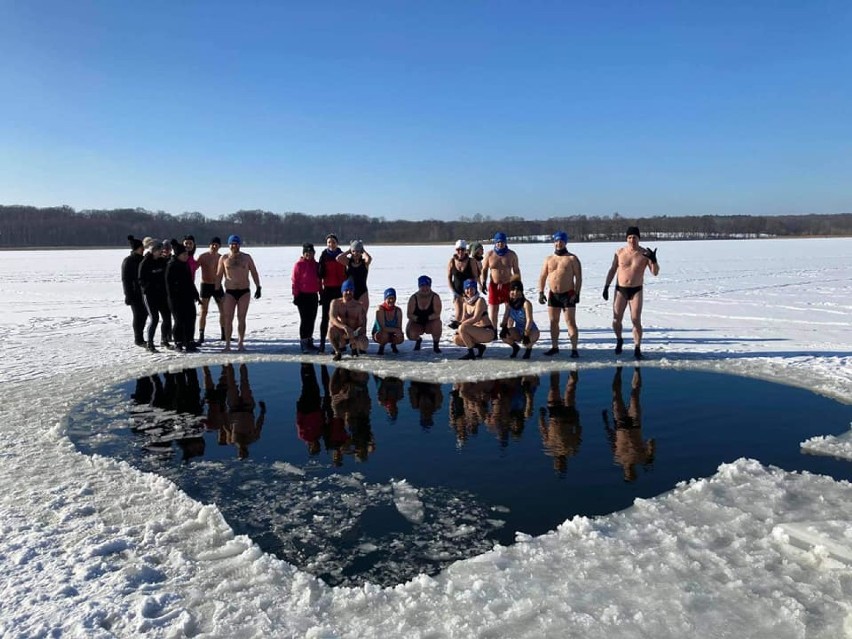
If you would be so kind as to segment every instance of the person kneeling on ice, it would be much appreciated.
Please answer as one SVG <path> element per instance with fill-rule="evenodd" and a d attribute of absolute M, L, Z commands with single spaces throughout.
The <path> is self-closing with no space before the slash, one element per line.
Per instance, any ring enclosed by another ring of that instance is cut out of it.
<path fill-rule="evenodd" d="M 523 284 L 519 278 L 513 278 L 510 283 L 509 300 L 502 322 L 499 337 L 512 348 L 511 358 L 516 358 L 520 349 L 519 343 L 524 345 L 526 349 L 522 357 L 524 359 L 530 359 L 533 345 L 539 340 L 540 333 L 533 319 L 533 311 L 532 304 L 524 297 Z"/>
<path fill-rule="evenodd" d="M 366 332 L 366 312 L 363 305 L 354 297 L 354 283 L 347 279 L 341 286 L 342 297 L 332 301 L 329 311 L 329 319 L 328 340 L 334 352 L 333 361 L 341 360 L 343 350 L 348 344 L 354 357 L 367 352 L 368 340 Z"/>
<path fill-rule="evenodd" d="M 386 344 L 390 343 L 392 352 L 398 353 L 397 345 L 401 344 L 405 339 L 402 330 L 402 310 L 396 306 L 396 292 L 394 288 L 389 288 L 384 291 L 384 301 L 376 310 L 372 333 L 373 340 L 379 345 L 378 354 L 383 356 Z"/>
<path fill-rule="evenodd" d="M 434 353 L 440 353 L 439 342 L 443 328 L 441 323 L 442 303 L 440 297 L 431 290 L 432 279 L 426 275 L 421 275 L 418 279 L 418 290 L 409 298 L 407 310 L 408 322 L 406 328 L 406 336 L 415 342 L 413 350 L 420 350 L 423 336 L 427 334 L 431 335 L 433 340 L 433 349 Z"/>
<path fill-rule="evenodd" d="M 454 338 L 454 342 L 460 346 L 465 346 L 469 352 L 460 359 L 467 360 L 472 360 L 482 356 L 486 348 L 485 343 L 493 341 L 497 338 L 497 332 L 489 317 L 488 306 L 485 300 L 478 294 L 478 282 L 472 279 L 464 282 L 464 300 L 462 316 L 458 331 Z"/>

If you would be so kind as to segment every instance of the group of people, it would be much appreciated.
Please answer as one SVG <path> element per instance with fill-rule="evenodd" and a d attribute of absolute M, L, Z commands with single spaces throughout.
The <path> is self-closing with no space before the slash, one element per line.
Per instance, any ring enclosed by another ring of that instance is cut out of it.
<path fill-rule="evenodd" d="M 217 237 L 211 238 L 208 251 L 196 255 L 195 237 L 186 235 L 181 243 L 176 240 L 139 239 L 129 234 L 130 253 L 123 261 L 121 271 L 125 302 L 131 309 L 135 344 L 157 353 L 155 341 L 156 329 L 160 326 L 160 347 L 194 353 L 204 341 L 209 302 L 213 299 L 219 310 L 221 337 L 226 351 L 231 349 L 233 321 L 236 314 L 238 338 L 237 350 L 244 350 L 245 324 L 250 298 L 250 276 L 255 285 L 254 299 L 261 298 L 261 287 L 258 272 L 251 256 L 241 251 L 242 239 L 234 234 L 228 238 L 229 253 L 220 256 L 221 240 Z M 195 335 L 197 314 L 196 304 L 200 304 L 201 312 L 197 341 Z M 195 283 L 197 271 L 201 272 L 200 292 Z"/>
<path fill-rule="evenodd" d="M 396 288 L 387 288 L 371 319 L 367 280 L 373 259 L 360 240 L 353 240 L 345 251 L 334 233 L 330 233 L 318 258 L 313 243 L 305 243 L 291 274 L 293 302 L 298 309 L 300 346 L 303 353 L 326 353 L 328 348 L 337 362 L 347 350 L 355 357 L 366 353 L 372 338 L 382 356 L 388 346 L 394 354 L 406 339 L 413 341 L 413 350 L 420 350 L 424 339 L 431 336 L 433 352 L 440 353 L 442 302 L 428 274 L 421 275 L 404 308 L 398 305 Z M 195 258 L 195 238 L 186 235 L 182 245 L 171 239 L 171 258 L 161 241 L 128 237 L 132 253 L 125 259 L 122 271 L 126 303 L 132 307 L 135 342 L 155 352 L 154 333 L 162 316 L 161 345 L 193 352 L 204 340 L 209 299 L 213 298 L 219 309 L 224 350 L 230 350 L 233 321 L 237 316 L 238 350 L 244 350 L 245 322 L 250 299 L 250 276 L 255 283 L 255 299 L 261 296 L 260 278 L 251 256 L 241 251 L 241 239 L 234 234 L 228 238 L 229 253 L 219 256 L 219 238 L 212 238 L 208 251 Z M 529 359 L 540 334 L 521 276 L 517 253 L 509 248 L 507 235 L 499 231 L 493 238 L 493 248 L 486 253 L 481 243 L 458 240 L 447 266 L 447 282 L 453 297 L 452 342 L 467 349 L 461 360 L 481 359 L 489 343 L 499 339 L 511 347 L 510 358 Z M 579 357 L 576 312 L 583 282 L 580 258 L 567 250 L 568 234 L 559 230 L 552 237 L 554 251 L 545 258 L 538 279 L 538 302 L 547 306 L 551 344 L 544 356 L 557 356 L 561 320 L 566 324 L 573 359 Z M 626 245 L 615 252 L 602 294 L 606 301 L 614 279 L 613 322 L 617 355 L 623 351 L 623 316 L 630 309 L 635 359 L 641 359 L 643 284 L 646 269 L 656 276 L 660 272 L 655 250 L 641 247 L 639 227 L 631 226 L 626 230 Z M 195 301 L 201 304 L 198 341 L 194 340 Z M 314 342 L 316 315 L 320 314 L 319 343 Z M 195 287 L 195 271 L 201 269 L 201 293 Z"/>

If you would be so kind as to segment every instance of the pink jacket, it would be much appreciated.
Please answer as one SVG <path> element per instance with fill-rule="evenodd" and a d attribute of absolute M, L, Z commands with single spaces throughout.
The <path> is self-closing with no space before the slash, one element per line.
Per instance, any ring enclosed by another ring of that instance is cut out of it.
<path fill-rule="evenodd" d="M 294 298 L 301 293 L 314 294 L 319 293 L 321 286 L 318 271 L 318 262 L 312 259 L 308 260 L 304 258 L 300 258 L 294 266 L 291 277 L 292 289 Z"/>

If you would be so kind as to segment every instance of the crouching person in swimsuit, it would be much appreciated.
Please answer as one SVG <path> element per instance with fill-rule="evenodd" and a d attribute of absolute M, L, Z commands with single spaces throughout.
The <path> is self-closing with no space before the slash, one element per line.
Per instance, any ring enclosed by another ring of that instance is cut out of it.
<path fill-rule="evenodd" d="M 510 283 L 509 300 L 502 322 L 499 337 L 512 348 L 511 358 L 516 358 L 520 350 L 520 343 L 526 347 L 522 359 L 530 359 L 533 345 L 537 342 L 540 336 L 540 332 L 533 319 L 533 311 L 532 304 L 525 297 L 521 280 L 513 278 Z"/>
<path fill-rule="evenodd" d="M 409 298 L 407 310 L 407 320 L 406 333 L 407 337 L 415 342 L 413 350 L 420 350 L 422 343 L 423 335 L 431 335 L 433 342 L 433 352 L 440 353 L 439 343 L 443 328 L 441 324 L 442 303 L 440 297 L 431 290 L 432 279 L 426 275 L 421 275 L 418 279 L 418 290 Z"/>
<path fill-rule="evenodd" d="M 367 352 L 368 340 L 366 332 L 366 313 L 363 306 L 354 296 L 354 283 L 350 280 L 345 280 L 341 286 L 342 298 L 333 299 L 329 311 L 329 319 L 328 340 L 334 352 L 333 361 L 341 360 L 343 350 L 348 344 L 354 357 Z"/>
<path fill-rule="evenodd" d="M 225 294 L 222 306 L 225 324 L 225 342 L 224 351 L 231 351 L 230 346 L 235 310 L 238 321 L 238 340 L 237 351 L 245 351 L 244 342 L 246 327 L 246 317 L 250 301 L 249 274 L 253 280 L 256 288 L 254 295 L 255 300 L 261 298 L 261 288 L 259 276 L 253 260 L 249 254 L 241 252 L 241 238 L 235 234 L 228 237 L 229 253 L 220 258 L 217 270 L 217 278 L 223 278 Z"/>
<path fill-rule="evenodd" d="M 613 328 L 616 338 L 615 354 L 621 354 L 623 348 L 622 321 L 625 310 L 629 305 L 633 328 L 634 354 L 635 359 L 642 359 L 641 346 L 642 333 L 641 316 L 643 304 L 643 287 L 644 273 L 646 268 L 656 277 L 659 272 L 659 266 L 657 262 L 656 251 L 639 246 L 640 233 L 638 227 L 632 226 L 627 229 L 626 236 L 627 245 L 617 250 L 607 276 L 603 293 L 604 300 L 609 300 L 609 287 L 613 279 L 617 275 L 613 305 Z"/>
<path fill-rule="evenodd" d="M 471 279 L 464 282 L 464 299 L 462 319 L 457 333 L 454 338 L 454 342 L 460 346 L 465 346 L 469 352 L 460 359 L 466 360 L 472 360 L 482 356 L 486 348 L 485 344 L 494 341 L 497 337 L 497 332 L 489 317 L 489 310 L 485 300 L 479 295 L 476 280 Z"/>
<path fill-rule="evenodd" d="M 397 346 L 405 340 L 402 329 L 402 311 L 396 304 L 396 292 L 394 288 L 389 288 L 384 291 L 384 301 L 376 310 L 372 333 L 373 340 L 379 345 L 378 354 L 383 356 L 386 344 L 390 343 L 393 353 L 398 353 Z"/>

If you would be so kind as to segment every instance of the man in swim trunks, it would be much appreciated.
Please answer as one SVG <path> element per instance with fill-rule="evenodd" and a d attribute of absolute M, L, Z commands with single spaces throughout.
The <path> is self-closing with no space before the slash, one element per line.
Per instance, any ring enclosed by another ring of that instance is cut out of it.
<path fill-rule="evenodd" d="M 481 282 L 482 290 L 488 292 L 488 311 L 492 326 L 497 326 L 500 306 L 508 304 L 509 294 L 509 285 L 513 275 L 521 276 L 519 268 L 517 254 L 507 247 L 507 236 L 501 232 L 497 232 L 493 238 L 494 248 L 485 255 L 482 265 Z"/>
<path fill-rule="evenodd" d="M 219 252 L 221 241 L 219 237 L 213 237 L 210 241 L 208 251 L 200 255 L 196 260 L 197 265 L 201 272 L 201 284 L 200 288 L 201 306 L 201 312 L 199 320 L 199 345 L 204 342 L 207 315 L 211 297 L 215 302 L 219 312 L 219 320 L 221 331 L 221 339 L 225 341 L 225 326 L 223 310 L 223 302 L 224 292 L 221 285 L 221 277 L 217 277 L 217 268 L 220 257 Z"/>
<path fill-rule="evenodd" d="M 572 347 L 571 358 L 578 358 L 578 330 L 576 322 L 576 305 L 579 301 L 582 282 L 582 271 L 579 259 L 567 250 L 568 234 L 563 231 L 558 231 L 551 236 L 554 243 L 554 253 L 545 258 L 539 278 L 539 303 L 547 304 L 550 324 L 551 348 L 543 354 L 551 357 L 559 353 L 558 342 L 560 313 L 564 317 Z M 545 286 L 549 287 L 549 294 L 545 298 Z"/>
<path fill-rule="evenodd" d="M 626 230 L 626 246 L 619 249 L 615 253 L 611 267 L 607 275 L 603 295 L 604 300 L 609 300 L 609 287 L 617 272 L 616 290 L 613 302 L 613 328 L 616 338 L 615 354 L 621 354 L 623 348 L 622 321 L 625 310 L 629 305 L 633 328 L 634 354 L 635 359 L 642 359 L 641 344 L 642 334 L 641 315 L 643 304 L 643 287 L 644 273 L 646 268 L 656 277 L 660 271 L 655 251 L 639 246 L 640 233 L 638 227 L 632 226 Z"/>
<path fill-rule="evenodd" d="M 237 235 L 232 235 L 228 237 L 229 253 L 220 257 L 217 269 L 217 278 L 224 278 L 224 284 L 225 294 L 223 302 L 223 311 L 225 326 L 225 344 L 224 351 L 230 351 L 230 345 L 235 309 L 238 320 L 238 340 L 237 351 L 245 351 L 244 342 L 247 312 L 250 300 L 249 275 L 251 275 L 256 288 L 254 296 L 256 300 L 261 298 L 261 287 L 258 273 L 253 260 L 249 254 L 241 252 L 241 238 Z"/>
<path fill-rule="evenodd" d="M 332 300 L 329 311 L 330 321 L 328 332 L 328 340 L 334 352 L 333 361 L 340 361 L 342 353 L 348 343 L 354 356 L 366 353 L 368 345 L 368 338 L 366 332 L 366 312 L 363 306 L 354 296 L 354 283 L 350 280 L 345 280 L 341 287 L 342 297 Z"/>

